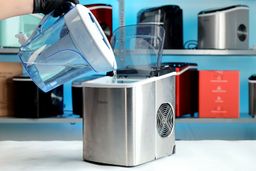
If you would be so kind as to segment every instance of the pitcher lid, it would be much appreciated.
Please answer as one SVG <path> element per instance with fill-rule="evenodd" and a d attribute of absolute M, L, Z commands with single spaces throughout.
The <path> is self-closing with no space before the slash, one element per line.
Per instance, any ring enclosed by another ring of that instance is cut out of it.
<path fill-rule="evenodd" d="M 94 16 L 89 9 L 82 5 L 78 4 L 77 6 L 70 11 L 64 16 L 65 22 L 69 30 L 70 35 L 75 45 L 81 52 L 83 56 L 86 60 L 96 72 L 103 72 L 110 71 L 116 68 L 116 62 L 114 54 L 111 46 L 108 40 L 100 26 L 97 20 Z"/>

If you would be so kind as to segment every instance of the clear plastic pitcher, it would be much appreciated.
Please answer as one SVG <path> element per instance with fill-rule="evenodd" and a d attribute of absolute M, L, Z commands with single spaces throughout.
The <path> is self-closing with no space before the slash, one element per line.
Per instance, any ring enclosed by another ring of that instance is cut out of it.
<path fill-rule="evenodd" d="M 85 7 L 79 4 L 75 6 L 68 12 L 64 15 L 59 17 L 53 17 L 53 13 L 47 16 L 45 16 L 33 34 L 28 40 L 20 49 L 19 56 L 25 68 L 32 79 L 37 85 L 41 89 L 46 92 L 52 90 L 52 89 L 85 73 L 92 74 L 96 72 L 106 72 L 111 71 L 116 67 L 116 63 L 114 55 L 110 45 L 108 41 L 93 14 Z"/>

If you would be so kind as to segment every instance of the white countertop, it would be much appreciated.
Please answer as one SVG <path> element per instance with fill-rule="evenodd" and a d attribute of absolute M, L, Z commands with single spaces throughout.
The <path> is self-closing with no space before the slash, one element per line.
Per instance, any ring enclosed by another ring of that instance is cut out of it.
<path fill-rule="evenodd" d="M 82 156 L 82 141 L 25 141 L 21 142 L 13 141 L 0 141 L 0 170 L 3 171 L 84 171 L 88 170 L 92 171 L 119 170 L 126 170 L 131 169 L 131 170 L 154 171 L 166 170 L 175 171 L 183 171 L 187 170 L 192 171 L 256 171 L 256 164 L 254 163 L 256 159 L 256 141 L 218 141 L 176 141 L 177 150 L 175 155 L 151 162 L 135 167 L 128 168 L 124 167 L 110 166 L 94 164 L 83 161 Z"/>

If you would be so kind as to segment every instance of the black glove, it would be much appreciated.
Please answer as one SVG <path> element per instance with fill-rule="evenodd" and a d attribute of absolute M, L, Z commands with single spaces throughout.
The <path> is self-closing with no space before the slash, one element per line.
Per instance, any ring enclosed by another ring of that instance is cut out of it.
<path fill-rule="evenodd" d="M 54 16 L 58 16 L 68 11 L 70 7 L 70 2 L 76 4 L 80 3 L 79 2 L 79 0 L 34 0 L 34 4 L 33 13 L 39 13 L 48 14 L 54 10 L 55 10 L 54 15 Z"/>

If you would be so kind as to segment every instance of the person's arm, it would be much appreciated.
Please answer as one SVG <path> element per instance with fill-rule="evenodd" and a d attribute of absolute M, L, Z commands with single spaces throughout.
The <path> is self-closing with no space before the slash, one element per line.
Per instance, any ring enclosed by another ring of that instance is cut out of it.
<path fill-rule="evenodd" d="M 59 11 L 63 10 L 62 8 L 67 2 L 71 2 L 75 4 L 79 4 L 79 0 L 7 0 L 2 1 L 0 5 L 0 20 L 11 17 L 16 16 L 28 14 L 33 13 L 40 13 L 47 14 L 54 10 L 55 9 L 59 9 Z"/>
<path fill-rule="evenodd" d="M 29 14 L 33 12 L 33 0 L 4 0 L 6 1 L 1 1 L 0 10 L 0 20 L 10 17 L 16 16 L 20 15 Z"/>

